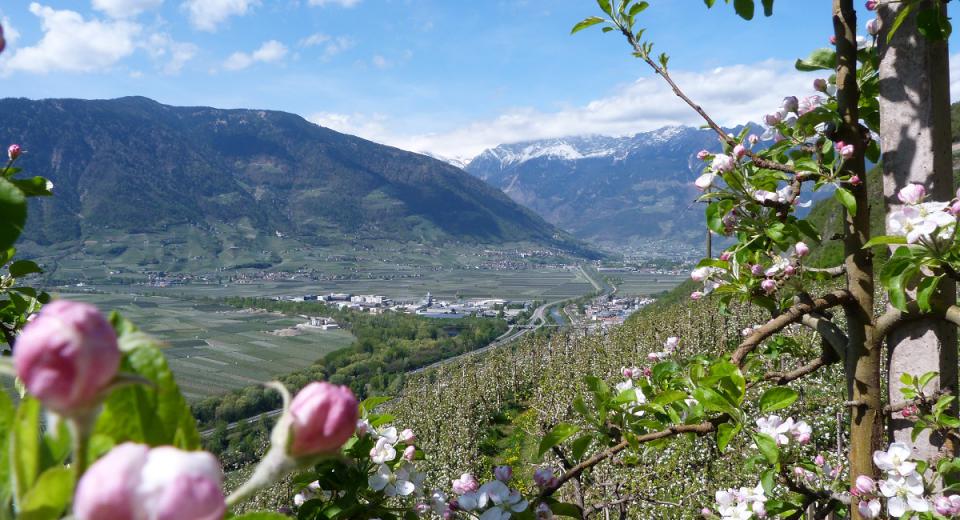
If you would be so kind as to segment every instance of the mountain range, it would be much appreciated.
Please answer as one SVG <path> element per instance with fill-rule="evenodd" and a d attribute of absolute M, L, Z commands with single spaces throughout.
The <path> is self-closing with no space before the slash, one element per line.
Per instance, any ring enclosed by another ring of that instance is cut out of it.
<path fill-rule="evenodd" d="M 312 246 L 372 240 L 441 244 L 454 242 L 483 245 L 524 242 L 589 254 L 593 252 L 489 185 L 444 162 L 344 134 L 310 123 L 301 117 L 283 112 L 167 106 L 139 96 L 109 100 L 52 99 L 48 100 L 0 99 L 0 134 L 26 151 L 19 164 L 28 174 L 45 176 L 53 182 L 55 196 L 31 205 L 27 236 L 41 245 L 84 242 L 106 235 L 124 237 L 186 227 L 203 232 L 242 230 L 248 247 L 257 248 L 256 236 L 286 236 Z M 211 245 L 213 255 L 226 244 Z"/>
<path fill-rule="evenodd" d="M 648 248 L 650 244 L 663 241 L 665 246 L 701 244 L 704 233 L 703 207 L 693 203 L 698 193 L 692 183 L 704 166 L 695 156 L 700 149 L 718 150 L 717 138 L 713 131 L 688 127 L 666 127 L 658 130 L 624 137 L 584 136 L 533 141 L 499 146 L 485 151 L 473 159 L 466 167 L 466 171 L 502 190 L 514 200 L 534 210 L 549 222 L 572 233 L 576 237 L 609 248 Z"/>

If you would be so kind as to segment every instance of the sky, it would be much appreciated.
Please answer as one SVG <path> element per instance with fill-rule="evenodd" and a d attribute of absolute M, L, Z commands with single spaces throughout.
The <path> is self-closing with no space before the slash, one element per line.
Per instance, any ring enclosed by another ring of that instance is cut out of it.
<path fill-rule="evenodd" d="M 599 13 L 595 0 L 46 0 L 38 2 L 3 0 L 0 16 L 9 46 L 0 57 L 0 97 L 105 99 L 139 94 L 170 105 L 271 109 L 295 113 L 323 126 L 401 148 L 452 158 L 469 158 L 499 144 L 583 134 L 628 135 L 672 125 L 701 123 L 657 77 L 631 56 L 623 36 L 590 28 L 571 37 L 570 29 L 579 20 Z M 659 51 L 671 55 L 670 67 L 677 82 L 723 125 L 755 121 L 778 106 L 783 96 L 810 94 L 815 74 L 795 72 L 793 61 L 826 44 L 831 31 L 830 0 L 776 0 L 774 17 L 743 21 L 725 4 L 708 10 L 700 0 L 652 0 L 638 22 Z M 960 53 L 951 56 L 952 78 L 960 81 Z M 871 15 L 861 8 L 860 27 Z"/>

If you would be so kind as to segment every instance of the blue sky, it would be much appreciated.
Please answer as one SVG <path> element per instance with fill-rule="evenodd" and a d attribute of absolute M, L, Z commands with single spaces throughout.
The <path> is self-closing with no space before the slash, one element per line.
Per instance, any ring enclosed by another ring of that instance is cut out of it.
<path fill-rule="evenodd" d="M 571 25 L 598 10 L 594 0 L 49 0 L 40 2 L 4 1 L 0 11 L 10 45 L 0 59 L 2 96 L 107 98 L 141 94 L 169 104 L 274 109 L 297 113 L 326 126 L 404 148 L 455 157 L 468 157 L 498 143 L 585 133 L 628 134 L 672 124 L 696 124 L 696 119 L 630 55 L 622 38 L 592 29 L 570 37 Z M 743 22 L 725 5 L 708 11 L 699 0 L 654 0 L 642 21 L 658 48 L 672 55 L 671 67 L 684 86 L 725 124 L 755 120 L 785 95 L 808 93 L 813 76 L 794 73 L 791 61 L 824 44 L 831 30 L 829 0 L 777 0 L 775 17 Z"/>

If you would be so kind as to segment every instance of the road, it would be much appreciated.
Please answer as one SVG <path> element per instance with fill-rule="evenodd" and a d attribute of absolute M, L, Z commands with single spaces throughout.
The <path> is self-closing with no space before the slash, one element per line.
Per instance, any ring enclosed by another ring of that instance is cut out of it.
<path fill-rule="evenodd" d="M 407 372 L 408 376 L 441 366 L 459 361 L 468 357 L 484 353 L 515 341 L 523 336 L 548 325 L 545 316 L 550 308 L 578 298 L 572 297 L 545 303 L 536 308 L 525 325 L 514 325 L 503 334 L 485 347 L 471 351 Z M 241 425 L 258 421 L 265 417 L 269 418 L 279 415 L 283 410 L 275 409 L 228 424 L 225 430 L 230 431 Z M 612 294 L 616 292 L 616 287 L 611 287 L 602 280 L 598 281 L 587 272 L 582 266 L 577 266 L 584 277 L 593 285 L 596 290 L 606 294 Z M 207 437 L 213 433 L 215 428 L 200 431 L 202 437 Z"/>

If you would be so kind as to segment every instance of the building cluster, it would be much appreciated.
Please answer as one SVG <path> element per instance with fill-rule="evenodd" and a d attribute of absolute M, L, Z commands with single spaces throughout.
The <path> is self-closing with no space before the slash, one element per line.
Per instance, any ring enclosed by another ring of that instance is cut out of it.
<path fill-rule="evenodd" d="M 583 312 L 588 326 L 599 326 L 604 328 L 621 324 L 633 313 L 655 301 L 654 299 L 643 297 L 617 298 L 608 296 L 604 296 L 595 299 L 586 306 Z"/>
<path fill-rule="evenodd" d="M 338 309 L 379 314 L 387 310 L 433 318 L 460 318 L 470 316 L 492 317 L 517 315 L 529 306 L 529 302 L 513 302 L 502 299 L 472 299 L 452 301 L 436 299 L 429 291 L 423 299 L 410 301 L 396 301 L 387 296 L 377 295 L 357 295 L 346 293 L 332 293 L 325 295 L 308 295 L 289 297 L 277 297 L 278 300 L 310 302 L 314 301 L 337 307 Z"/>

